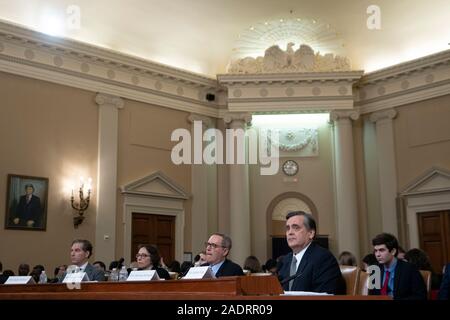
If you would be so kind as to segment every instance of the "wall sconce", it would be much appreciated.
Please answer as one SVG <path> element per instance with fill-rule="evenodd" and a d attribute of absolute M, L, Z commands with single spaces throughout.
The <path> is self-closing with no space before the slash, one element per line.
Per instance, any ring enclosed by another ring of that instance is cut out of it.
<path fill-rule="evenodd" d="M 76 210 L 77 211 L 77 215 L 75 215 L 73 219 L 75 229 L 76 228 L 83 222 L 84 218 L 84 213 L 87 209 L 89 206 L 91 191 L 92 187 L 91 185 L 92 179 L 90 178 L 88 179 L 87 186 L 87 195 L 85 198 L 84 193 L 84 180 L 82 176 L 80 179 L 79 197 L 79 201 L 78 204 L 74 203 L 74 193 L 72 189 L 71 204 L 72 208 Z"/>

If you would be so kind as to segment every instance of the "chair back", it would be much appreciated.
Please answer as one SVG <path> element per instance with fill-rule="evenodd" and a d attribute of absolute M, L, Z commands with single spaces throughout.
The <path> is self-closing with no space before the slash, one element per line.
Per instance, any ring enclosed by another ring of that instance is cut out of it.
<path fill-rule="evenodd" d="M 369 281 L 369 274 L 366 272 L 361 270 L 359 277 L 358 290 L 357 294 L 360 295 L 369 295 L 369 291 L 368 287 Z"/>
<path fill-rule="evenodd" d="M 427 292 L 427 296 L 429 300 L 431 297 L 431 278 L 432 274 L 431 271 L 423 270 L 419 270 L 426 286 Z"/>
<path fill-rule="evenodd" d="M 355 266 L 347 266 L 341 265 L 340 268 L 341 272 L 346 284 L 346 294 L 349 295 L 356 295 L 358 290 L 359 278 L 360 272 L 360 268 L 359 268 Z"/>

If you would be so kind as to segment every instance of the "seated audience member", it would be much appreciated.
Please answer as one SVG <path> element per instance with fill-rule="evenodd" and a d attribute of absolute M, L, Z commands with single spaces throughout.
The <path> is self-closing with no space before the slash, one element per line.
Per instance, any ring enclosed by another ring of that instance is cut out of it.
<path fill-rule="evenodd" d="M 210 266 L 212 270 L 213 275 L 218 278 L 228 276 L 243 276 L 244 274 L 242 268 L 237 264 L 226 258 L 227 257 L 232 247 L 232 241 L 230 237 L 224 234 L 220 233 L 213 233 L 205 244 L 206 248 L 206 263 L 201 266 Z"/>
<path fill-rule="evenodd" d="M 3 266 L 1 262 L 0 263 L 0 284 L 4 284 L 6 281 L 8 277 L 9 276 L 4 275 L 3 270 Z"/>
<path fill-rule="evenodd" d="M 54 270 L 54 278 L 49 280 L 50 283 L 57 283 L 59 280 L 63 275 L 67 268 L 67 265 L 59 265 L 61 266 L 57 266 Z"/>
<path fill-rule="evenodd" d="M 203 251 L 201 252 L 195 256 L 194 261 L 194 266 L 200 266 L 206 263 L 206 253 L 207 252 Z"/>
<path fill-rule="evenodd" d="M 339 265 L 351 266 L 355 266 L 357 265 L 356 258 L 351 252 L 347 251 L 343 251 L 339 256 L 338 261 Z"/>
<path fill-rule="evenodd" d="M 271 273 L 273 275 L 277 276 L 277 261 L 273 259 L 268 259 L 264 265 L 262 267 L 263 271 L 267 273 Z"/>
<path fill-rule="evenodd" d="M 30 272 L 30 266 L 27 264 L 23 263 L 19 265 L 18 270 L 18 276 L 28 276 Z"/>
<path fill-rule="evenodd" d="M 15 276 L 15 274 L 12 270 L 8 269 L 6 270 L 4 270 L 2 275 L 5 277 L 5 281 L 11 276 Z"/>
<path fill-rule="evenodd" d="M 156 270 L 157 274 L 158 274 L 159 278 L 163 279 L 170 280 L 171 278 L 167 270 L 161 267 L 160 262 L 161 262 L 161 258 L 158 251 L 155 246 L 149 245 L 140 245 L 138 253 L 136 256 L 137 262 L 140 270 Z"/>
<path fill-rule="evenodd" d="M 439 300 L 450 300 L 450 293 L 449 295 L 450 287 L 450 263 L 445 266 L 445 268 L 444 273 L 439 292 L 439 297 L 438 295 Z"/>
<path fill-rule="evenodd" d="M 362 267 L 361 269 L 366 272 L 368 267 L 373 265 L 378 266 L 378 261 L 373 253 L 369 253 L 371 254 L 367 254 L 362 260 Z"/>
<path fill-rule="evenodd" d="M 397 259 L 402 260 L 406 260 L 405 257 L 406 251 L 402 248 L 404 247 L 399 246 L 398 249 Z"/>
<path fill-rule="evenodd" d="M 81 272 L 86 272 L 87 275 L 90 281 L 104 281 L 106 280 L 103 272 L 97 269 L 92 265 L 88 261 L 91 256 L 93 251 L 93 247 L 89 240 L 76 239 L 72 243 L 71 249 L 70 253 L 71 263 L 79 267 Z M 66 274 L 66 273 L 59 279 L 61 283 Z"/>
<path fill-rule="evenodd" d="M 412 264 L 419 270 L 423 270 L 430 271 L 432 275 L 431 276 L 431 290 L 439 290 L 441 281 L 440 277 L 434 271 L 431 265 L 428 255 L 422 250 L 414 248 L 405 253 L 404 257 L 406 261 Z"/>
<path fill-rule="evenodd" d="M 254 256 L 248 256 L 245 261 L 243 269 L 246 270 L 247 270 L 251 273 L 260 273 L 263 271 L 260 264 L 259 260 Z"/>
<path fill-rule="evenodd" d="M 173 260 L 175 261 L 171 261 L 173 262 L 169 264 L 168 268 L 170 272 L 175 272 L 179 274 L 181 272 L 181 268 L 180 264 L 177 260 Z"/>
<path fill-rule="evenodd" d="M 93 264 L 93 266 L 97 269 L 102 271 L 103 272 L 107 271 L 106 270 L 106 266 L 104 262 L 100 261 L 95 261 Z"/>
<path fill-rule="evenodd" d="M 427 300 L 427 290 L 423 279 L 420 273 L 412 264 L 396 258 L 398 247 L 397 239 L 392 234 L 383 233 L 376 236 L 372 241 L 374 248 L 374 253 L 381 268 L 380 277 L 381 289 L 370 289 L 368 294 L 375 295 L 388 295 L 397 300 Z"/>
<path fill-rule="evenodd" d="M 329 251 L 313 242 L 316 232 L 316 223 L 312 215 L 301 211 L 295 211 L 287 214 L 286 219 L 286 236 L 288 244 L 292 251 L 284 257 L 282 266 L 279 270 L 279 275 L 283 287 L 285 291 L 298 291 L 325 292 L 333 294 L 345 293 L 345 284 L 336 259 Z"/>

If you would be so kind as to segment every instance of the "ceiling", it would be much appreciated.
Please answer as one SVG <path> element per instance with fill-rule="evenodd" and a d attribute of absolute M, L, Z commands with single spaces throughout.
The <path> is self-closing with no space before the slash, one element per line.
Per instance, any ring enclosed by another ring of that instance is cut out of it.
<path fill-rule="evenodd" d="M 246 35 L 251 47 L 253 39 L 259 39 L 265 23 L 289 19 L 313 22 L 317 26 L 325 26 L 330 31 L 326 41 L 337 40 L 336 53 L 349 57 L 353 69 L 372 71 L 450 48 L 450 0 L 444 0 L 294 0 L 169 0 L 46 0 L 0 0 L 0 19 L 22 25 L 39 31 L 73 39 L 111 49 L 116 51 L 213 77 L 219 73 L 225 73 L 230 60 L 242 46 L 242 35 Z M 377 5 L 380 9 L 381 30 L 370 30 L 367 26 L 367 20 L 374 17 L 373 11 L 366 13 L 369 5 Z M 307 38 L 314 42 L 315 50 L 319 50 L 321 39 L 313 25 Z M 76 5 L 80 12 L 79 29 L 77 25 L 76 13 L 70 5 Z M 283 40 L 281 31 L 277 40 Z M 255 37 L 247 37 L 255 31 Z M 296 39 L 299 46 L 302 39 Z M 266 43 L 268 47 L 275 43 Z"/>

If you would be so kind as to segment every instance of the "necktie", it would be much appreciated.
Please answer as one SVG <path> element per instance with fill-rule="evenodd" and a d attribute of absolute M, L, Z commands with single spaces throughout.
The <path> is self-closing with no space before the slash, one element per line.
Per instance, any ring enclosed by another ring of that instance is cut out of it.
<path fill-rule="evenodd" d="M 388 284 L 390 276 L 390 271 L 388 270 L 386 270 L 385 275 L 385 279 L 383 285 L 381 289 L 381 295 L 387 295 L 388 289 Z"/>
<path fill-rule="evenodd" d="M 295 256 L 293 256 L 290 268 L 290 274 L 288 275 L 292 276 L 296 274 L 297 268 L 297 260 Z M 290 291 L 294 282 L 294 278 L 293 280 L 289 281 L 289 289 Z"/>

